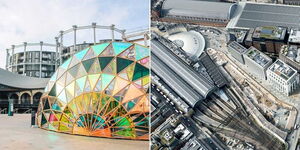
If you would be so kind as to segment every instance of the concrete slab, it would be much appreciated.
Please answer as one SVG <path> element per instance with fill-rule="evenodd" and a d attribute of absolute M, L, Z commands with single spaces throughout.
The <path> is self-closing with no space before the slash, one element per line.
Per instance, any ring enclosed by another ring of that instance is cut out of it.
<path fill-rule="evenodd" d="M 0 114 L 0 150 L 114 150 L 118 149 L 127 150 L 149 150 L 149 141 L 137 141 L 114 139 L 89 137 L 73 135 L 66 134 L 43 130 L 39 128 L 30 128 L 30 115 L 26 114 L 16 114 L 12 117 L 8 117 L 7 115 Z"/>

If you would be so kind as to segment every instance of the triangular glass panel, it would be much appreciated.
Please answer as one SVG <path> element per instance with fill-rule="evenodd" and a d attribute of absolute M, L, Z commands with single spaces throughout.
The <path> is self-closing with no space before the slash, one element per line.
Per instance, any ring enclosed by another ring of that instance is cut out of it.
<path fill-rule="evenodd" d="M 105 94 L 111 95 L 112 94 L 115 83 L 115 80 L 112 80 L 105 90 Z"/>
<path fill-rule="evenodd" d="M 148 68 L 149 68 L 149 66 L 150 60 L 149 62 L 150 58 L 149 57 L 145 57 L 147 58 L 144 58 L 138 61 L 138 63 L 139 63 Z"/>
<path fill-rule="evenodd" d="M 112 93 L 112 95 L 114 95 L 120 91 L 124 88 L 129 84 L 129 81 L 123 79 L 119 77 L 116 77 L 116 81 L 114 89 Z"/>
<path fill-rule="evenodd" d="M 111 45 L 107 46 L 107 48 L 99 55 L 102 56 L 113 56 L 114 55 L 114 51 L 113 50 L 112 45 Z"/>
<path fill-rule="evenodd" d="M 74 81 L 66 87 L 66 90 L 73 96 L 74 96 L 75 86 L 75 81 Z"/>
<path fill-rule="evenodd" d="M 59 83 L 57 81 L 56 86 L 56 96 L 59 95 L 62 90 L 63 90 L 64 86 L 63 86 Z"/>
<path fill-rule="evenodd" d="M 80 66 L 80 64 L 78 64 L 67 71 L 75 78 L 77 75 L 78 70 Z"/>
<path fill-rule="evenodd" d="M 89 80 L 91 85 L 91 87 L 93 90 L 100 76 L 100 74 L 91 74 L 93 75 L 88 75 Z"/>
<path fill-rule="evenodd" d="M 54 83 L 54 85 L 50 91 L 49 94 L 49 96 L 56 96 L 56 85 Z"/>
<path fill-rule="evenodd" d="M 50 81 L 55 81 L 57 77 L 57 70 L 52 76 L 50 79 Z"/>
<path fill-rule="evenodd" d="M 48 99 L 45 99 L 44 103 L 45 103 L 44 108 L 45 109 L 43 110 L 50 109 L 50 107 Z"/>
<path fill-rule="evenodd" d="M 102 81 L 103 80 L 99 79 L 95 87 L 95 91 L 96 91 L 100 92 L 102 89 L 101 84 L 102 86 Z"/>
<path fill-rule="evenodd" d="M 102 70 L 109 64 L 114 57 L 98 57 L 99 62 L 101 69 Z"/>
<path fill-rule="evenodd" d="M 69 85 L 74 79 L 74 77 L 68 72 L 66 72 L 66 84 L 64 85 Z"/>
<path fill-rule="evenodd" d="M 56 102 L 52 105 L 52 109 L 57 111 L 61 111 L 61 109 L 57 102 Z"/>
<path fill-rule="evenodd" d="M 137 44 L 135 44 L 136 57 L 135 55 L 136 60 L 139 60 L 145 57 L 149 56 L 150 52 L 149 54 L 149 48 L 141 46 Z"/>
<path fill-rule="evenodd" d="M 60 100 L 62 102 L 66 104 L 67 102 L 66 93 L 65 95 L 65 91 L 64 89 L 58 97 Z"/>
<path fill-rule="evenodd" d="M 101 77 L 102 81 L 102 89 L 105 89 L 110 82 L 111 82 L 114 77 L 113 75 L 107 74 L 102 74 L 102 79 Z"/>
<path fill-rule="evenodd" d="M 75 57 L 76 55 L 77 59 L 82 60 L 82 58 L 85 56 L 86 52 L 90 49 L 88 48 L 85 49 L 78 52 L 74 55 Z"/>
<path fill-rule="evenodd" d="M 68 69 L 68 67 L 71 61 L 71 57 L 65 61 L 60 67 L 64 69 Z"/>
<path fill-rule="evenodd" d="M 66 71 L 57 81 L 57 83 L 62 84 L 60 85 L 65 86 L 66 78 Z"/>
<path fill-rule="evenodd" d="M 75 78 L 79 78 L 86 75 L 87 73 L 85 70 L 85 69 L 81 63 L 78 69 L 77 77 Z"/>
<path fill-rule="evenodd" d="M 79 86 L 81 90 L 82 92 L 85 85 L 86 79 L 88 77 L 85 76 L 83 77 L 82 77 L 76 80 L 78 86 Z"/>
<path fill-rule="evenodd" d="M 90 49 L 87 53 L 83 59 L 84 60 L 86 60 L 96 57 L 94 53 L 93 49 Z"/>
<path fill-rule="evenodd" d="M 57 78 L 55 79 L 58 79 L 64 74 L 66 70 L 60 67 L 58 69 Z"/>
<path fill-rule="evenodd" d="M 118 73 L 128 66 L 133 63 L 133 61 L 126 59 L 117 57 L 117 73 Z"/>
<path fill-rule="evenodd" d="M 126 93 L 122 102 L 123 103 L 125 103 L 144 94 L 144 92 L 139 89 L 132 84 L 129 86 L 129 88 Z"/>
<path fill-rule="evenodd" d="M 77 82 L 76 81 L 75 88 L 75 96 L 79 96 L 83 91 L 84 90 L 80 88 Z"/>
<path fill-rule="evenodd" d="M 98 59 L 96 58 L 93 65 L 91 67 L 89 71 L 89 74 L 100 73 L 101 71 Z"/>
<path fill-rule="evenodd" d="M 83 65 L 86 71 L 86 72 L 90 72 L 89 71 L 91 67 L 94 62 L 94 59 L 88 59 L 90 60 L 86 60 L 82 62 Z"/>
<path fill-rule="evenodd" d="M 98 45 L 92 46 L 92 50 L 93 49 L 96 56 L 97 56 L 103 52 L 104 50 L 110 43 L 102 43 L 104 44 L 100 44 Z"/>
<path fill-rule="evenodd" d="M 149 69 L 145 67 L 138 63 L 137 62 L 134 70 L 134 73 L 132 81 L 139 79 L 145 76 L 149 75 Z"/>
<path fill-rule="evenodd" d="M 127 75 L 129 80 L 131 81 L 134 73 L 134 69 L 135 63 L 134 63 L 130 65 L 126 68 Z"/>
<path fill-rule="evenodd" d="M 108 74 L 115 74 L 116 72 L 116 59 L 113 59 L 102 72 Z"/>
<path fill-rule="evenodd" d="M 128 59 L 135 60 L 135 54 L 134 47 L 131 47 L 127 49 L 117 56 L 120 57 Z"/>
<path fill-rule="evenodd" d="M 119 54 L 128 48 L 133 44 L 130 43 L 116 42 L 114 42 L 112 43 L 115 55 L 118 55 Z"/>
<path fill-rule="evenodd" d="M 126 80 L 129 80 L 127 74 L 126 70 L 124 71 L 120 73 L 119 72 L 119 77 L 120 77 Z"/>
<path fill-rule="evenodd" d="M 45 116 L 44 117 L 44 113 L 42 113 L 41 124 L 42 125 L 46 124 L 47 122 L 47 120 Z"/>
<path fill-rule="evenodd" d="M 87 92 L 91 91 L 91 88 L 89 80 L 86 80 L 84 91 L 85 92 Z"/>
<path fill-rule="evenodd" d="M 77 58 L 78 57 L 72 57 L 72 59 L 68 68 L 70 68 L 74 66 L 80 62 Z"/>
<path fill-rule="evenodd" d="M 65 90 L 66 95 L 67 99 L 68 100 L 72 100 L 74 98 L 74 94 L 70 93 L 69 91 Z"/>

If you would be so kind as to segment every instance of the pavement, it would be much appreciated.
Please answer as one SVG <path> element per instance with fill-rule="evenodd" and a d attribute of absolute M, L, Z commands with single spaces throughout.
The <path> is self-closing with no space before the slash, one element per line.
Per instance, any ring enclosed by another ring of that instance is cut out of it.
<path fill-rule="evenodd" d="M 0 150 L 120 150 L 118 149 L 127 150 L 149 150 L 149 141 L 141 141 L 125 140 L 104 138 L 90 137 L 66 134 L 49 131 L 43 130 L 39 128 L 30 128 L 30 122 L 31 116 L 28 114 L 16 114 L 12 117 L 7 116 L 7 114 L 0 114 Z"/>

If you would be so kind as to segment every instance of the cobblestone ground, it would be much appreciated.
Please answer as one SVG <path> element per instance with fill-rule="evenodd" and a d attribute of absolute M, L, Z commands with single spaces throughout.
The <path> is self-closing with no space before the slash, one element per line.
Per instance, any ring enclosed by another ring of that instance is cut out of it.
<path fill-rule="evenodd" d="M 81 136 L 71 135 L 47 131 L 37 128 L 30 128 L 30 115 L 16 114 L 12 117 L 8 117 L 7 115 L 0 114 L 0 150 L 148 150 L 149 146 L 148 141 L 141 141 L 121 140 L 117 139 L 97 138 Z"/>

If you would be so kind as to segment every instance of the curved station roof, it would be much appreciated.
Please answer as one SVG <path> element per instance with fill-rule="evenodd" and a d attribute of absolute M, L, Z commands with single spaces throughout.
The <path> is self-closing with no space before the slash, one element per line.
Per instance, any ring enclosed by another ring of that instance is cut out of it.
<path fill-rule="evenodd" d="M 37 78 L 25 76 L 13 73 L 0 68 L 0 85 L 4 85 L 12 88 L 21 89 L 44 89 L 46 86 L 49 80 L 50 79 L 44 78 Z"/>
<path fill-rule="evenodd" d="M 145 140 L 149 139 L 149 94 L 148 94 L 150 78 L 149 61 L 149 48 L 136 44 L 124 42 L 108 42 L 89 47 L 78 52 L 73 56 L 64 62 L 53 75 L 48 84 L 44 94 L 41 99 L 39 107 L 37 120 L 39 127 L 48 130 L 65 133 L 82 135 L 102 137 L 119 138 L 141 140 Z"/>
<path fill-rule="evenodd" d="M 230 3 L 210 2 L 206 1 L 186 0 L 167 0 L 163 3 L 162 10 L 164 15 L 167 16 L 187 16 L 192 17 L 207 18 L 222 19 L 227 20 L 231 19 L 236 7 L 237 7 L 236 4 Z"/>
<path fill-rule="evenodd" d="M 227 25 L 227 28 L 230 29 L 238 28 L 245 29 L 253 28 L 261 26 L 272 26 L 293 27 L 300 27 L 300 7 L 298 6 L 287 5 L 271 4 L 265 3 L 243 2 L 239 2 L 236 10 L 234 16 Z"/>
<path fill-rule="evenodd" d="M 177 45 L 183 49 L 187 54 L 189 56 L 193 58 L 198 58 L 203 52 L 205 48 L 205 40 L 203 36 L 198 32 L 194 31 L 190 31 L 186 32 L 183 32 L 174 34 L 169 36 L 168 39 L 172 41 Z"/>

